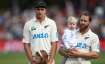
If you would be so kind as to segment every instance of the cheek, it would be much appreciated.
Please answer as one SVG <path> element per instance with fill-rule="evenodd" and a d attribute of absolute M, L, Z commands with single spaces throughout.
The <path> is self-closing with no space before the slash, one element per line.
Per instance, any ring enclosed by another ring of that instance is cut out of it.
<path fill-rule="evenodd" d="M 76 28 L 76 25 L 73 25 L 74 28 Z"/>
<path fill-rule="evenodd" d="M 88 26 L 90 23 L 88 22 L 84 24 Z"/>
<path fill-rule="evenodd" d="M 81 21 L 77 24 L 81 25 L 83 23 Z"/>
<path fill-rule="evenodd" d="M 80 25 L 86 25 L 88 23 L 84 22 L 80 22 Z"/>
<path fill-rule="evenodd" d="M 73 26 L 69 25 L 68 24 L 68 28 L 71 28 Z"/>
<path fill-rule="evenodd" d="M 46 14 L 46 11 L 41 12 L 44 14 Z"/>
<path fill-rule="evenodd" d="M 36 10 L 35 9 L 35 13 L 38 13 L 40 11 Z"/>

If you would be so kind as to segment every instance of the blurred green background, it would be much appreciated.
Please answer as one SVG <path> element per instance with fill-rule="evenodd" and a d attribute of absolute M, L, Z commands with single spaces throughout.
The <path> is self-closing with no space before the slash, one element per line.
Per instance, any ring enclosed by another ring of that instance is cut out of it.
<path fill-rule="evenodd" d="M 8 52 L 10 53 L 0 53 L 0 64 L 27 64 L 27 57 L 26 59 L 25 53 L 21 53 L 13 52 L 15 53 Z M 100 54 L 100 58 L 95 60 L 92 60 L 92 63 L 95 64 L 105 64 L 105 52 L 101 52 Z M 58 54 L 57 54 L 55 59 L 56 63 L 57 64 L 61 64 L 62 56 L 61 56 Z"/>
<path fill-rule="evenodd" d="M 26 21 L 30 20 L 31 18 L 35 17 L 35 15 L 32 4 L 37 1 L 45 1 L 47 3 L 48 7 L 48 13 L 47 13 L 49 17 L 56 21 L 57 27 L 58 27 L 59 37 L 61 37 L 60 35 L 62 30 L 62 27 L 63 29 L 66 22 L 67 17 L 71 15 L 75 16 L 78 19 L 81 12 L 81 11 L 86 10 L 87 10 L 91 13 L 92 17 L 92 22 L 90 26 L 90 27 L 94 33 L 98 34 L 100 41 L 100 58 L 96 60 L 92 60 L 92 63 L 95 64 L 105 64 L 105 0 L 0 0 L 0 64 L 27 64 L 27 58 L 24 52 L 24 49 L 21 41 L 23 37 L 22 34 L 23 31 L 23 27 Z M 56 64 L 60 64 L 61 63 L 61 59 L 62 57 L 58 54 L 57 53 L 55 60 L 56 58 Z M 60 39 L 62 38 L 58 38 Z"/>

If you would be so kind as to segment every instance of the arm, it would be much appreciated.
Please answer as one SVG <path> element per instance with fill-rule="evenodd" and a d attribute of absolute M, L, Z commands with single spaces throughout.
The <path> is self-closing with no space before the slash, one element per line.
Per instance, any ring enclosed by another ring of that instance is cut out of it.
<path fill-rule="evenodd" d="M 51 52 L 49 57 L 49 61 L 47 61 L 52 63 L 54 58 L 55 58 L 56 53 L 57 49 L 57 42 L 52 42 Z"/>
<path fill-rule="evenodd" d="M 75 51 L 70 51 L 72 52 L 68 54 L 71 56 L 77 57 L 81 57 L 87 59 L 95 59 L 99 58 L 99 57 L 98 53 L 94 52 L 95 51 L 86 53 Z"/>
<path fill-rule="evenodd" d="M 99 55 L 95 52 L 90 52 L 88 53 L 82 53 L 78 56 L 85 58 L 90 59 L 95 59 L 99 58 Z"/>
<path fill-rule="evenodd" d="M 72 54 L 71 51 L 75 51 L 75 49 L 65 49 L 62 47 L 60 47 L 59 50 L 60 55 L 64 56 L 65 57 L 71 57 L 76 58 L 77 56 Z"/>
<path fill-rule="evenodd" d="M 71 53 L 70 53 L 72 56 L 82 57 L 87 59 L 96 59 L 99 58 L 99 56 L 97 52 L 99 52 L 99 39 L 98 36 L 96 36 L 91 38 L 91 47 L 90 47 L 90 52 L 87 53 L 84 53 L 84 52 L 80 52 L 77 50 L 77 51 L 71 51 Z M 72 53 L 72 54 L 71 53 Z"/>
<path fill-rule="evenodd" d="M 88 56 L 90 58 L 95 59 L 99 58 L 99 53 L 98 55 L 99 49 L 99 39 L 97 35 L 96 35 L 92 38 L 91 43 L 91 49 L 89 53 L 85 54 L 85 56 Z"/>
<path fill-rule="evenodd" d="M 69 31 L 65 30 L 64 29 L 64 33 L 62 37 L 63 43 L 65 48 L 66 46 L 66 49 L 69 49 L 70 47 L 69 43 L 70 41 L 70 36 L 71 36 Z"/>
<path fill-rule="evenodd" d="M 22 40 L 25 52 L 28 59 L 32 64 L 33 59 L 32 58 L 32 52 L 30 46 L 30 36 L 29 27 L 27 23 L 26 23 L 23 30 L 23 40 Z"/>
<path fill-rule="evenodd" d="M 24 49 L 27 57 L 29 61 L 33 62 L 31 61 L 33 61 L 32 54 L 31 50 L 30 45 L 29 43 L 24 43 L 23 46 L 24 44 Z"/>
<path fill-rule="evenodd" d="M 67 51 L 65 51 L 63 47 L 60 47 L 59 50 L 60 55 L 67 57 L 68 57 L 68 55 Z"/>
<path fill-rule="evenodd" d="M 51 48 L 50 55 L 49 59 L 48 64 L 52 64 L 52 60 L 53 61 L 56 54 L 57 47 L 58 39 L 58 34 L 56 25 L 54 21 L 51 23 L 51 33 L 50 37 L 51 43 Z"/>

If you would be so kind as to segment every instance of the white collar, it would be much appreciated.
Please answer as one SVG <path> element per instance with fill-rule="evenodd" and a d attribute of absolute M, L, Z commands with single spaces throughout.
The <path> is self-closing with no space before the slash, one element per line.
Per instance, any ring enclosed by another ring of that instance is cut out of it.
<path fill-rule="evenodd" d="M 86 33 L 85 33 L 81 35 L 86 36 L 88 37 L 92 35 L 90 33 L 92 32 L 90 28 Z M 77 32 L 80 33 L 79 29 L 78 28 Z"/>

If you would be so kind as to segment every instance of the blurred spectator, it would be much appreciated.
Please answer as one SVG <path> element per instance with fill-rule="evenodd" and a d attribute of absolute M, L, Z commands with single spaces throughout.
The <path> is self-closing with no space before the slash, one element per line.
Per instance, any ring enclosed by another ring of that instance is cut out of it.
<path fill-rule="evenodd" d="M 91 12 L 93 19 L 91 25 L 90 25 L 92 29 L 95 33 L 97 33 L 100 38 L 101 39 L 105 39 L 105 1 L 103 0 L 55 0 L 57 1 L 53 0 L 42 0 L 48 3 L 49 12 L 48 13 L 49 16 L 56 21 L 59 33 L 60 34 L 59 36 L 60 38 L 63 32 L 63 27 L 64 29 L 66 22 L 65 22 L 66 17 L 68 17 L 70 15 L 76 16 L 78 19 L 78 16 L 82 10 L 89 10 L 87 11 Z M 26 0 L 22 1 L 22 3 L 21 2 L 21 0 L 19 1 L 17 0 L 18 2 L 12 0 L 10 0 L 14 2 L 11 2 L 11 8 L 8 8 L 2 11 L 0 11 L 0 40 L 21 40 L 22 36 L 22 32 L 24 24 L 24 23 L 32 18 L 34 18 L 35 12 L 34 14 L 34 10 L 30 8 L 30 10 L 28 7 L 26 6 L 30 5 L 31 5 L 32 2 L 29 2 L 30 1 Z M 25 6 L 24 3 L 28 5 Z M 27 7 L 23 9 L 22 7 Z M 34 1 L 38 1 L 40 0 L 36 0 Z M 20 3 L 22 4 L 22 5 L 20 5 Z M 16 4 L 13 3 L 15 2 Z M 28 4 L 28 2 L 30 3 Z M 16 6 L 13 6 L 14 5 Z M 1 42 L 3 41 L 0 41 Z"/>
<path fill-rule="evenodd" d="M 22 29 L 23 31 L 22 25 L 23 24 L 19 23 L 19 17 L 17 16 L 13 16 L 11 24 L 9 27 L 9 30 L 8 31 L 12 33 L 10 34 L 12 34 L 14 39 L 21 39 L 22 37 Z"/>

